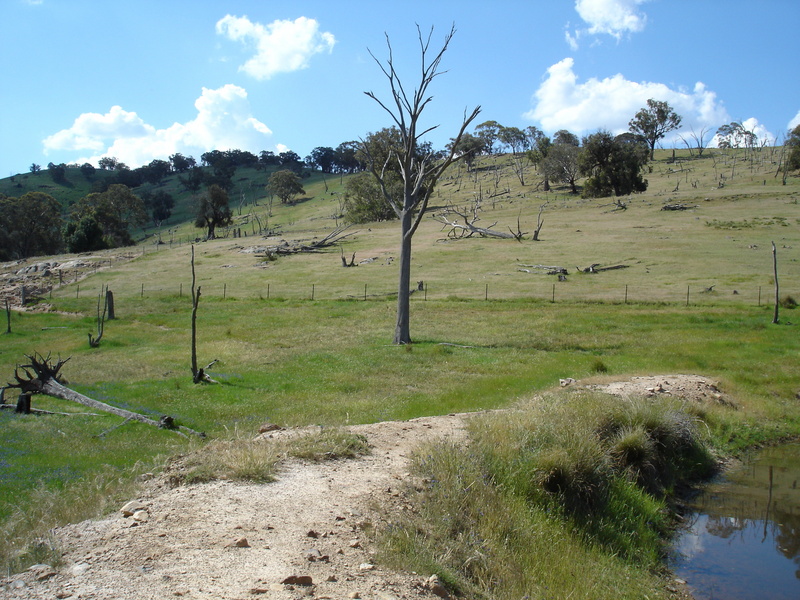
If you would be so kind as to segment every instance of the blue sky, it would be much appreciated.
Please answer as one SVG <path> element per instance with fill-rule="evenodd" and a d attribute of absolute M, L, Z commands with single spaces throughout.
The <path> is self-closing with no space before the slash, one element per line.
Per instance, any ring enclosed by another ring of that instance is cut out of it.
<path fill-rule="evenodd" d="M 441 66 L 447 71 L 430 88 L 434 97 L 423 116 L 425 126 L 439 125 L 428 138 L 440 148 L 457 132 L 464 111 L 480 104 L 482 112 L 475 124 L 488 120 L 522 128 L 533 125 L 549 133 L 565 128 L 581 136 L 603 128 L 620 133 L 649 97 L 667 101 L 683 118 L 683 136 L 742 120 L 763 139 L 779 139 L 800 120 L 800 2 L 796 0 L 486 0 L 369 1 L 175 0 L 0 0 L 0 176 L 27 172 L 31 164 L 96 162 L 101 156 L 113 156 L 132 167 L 179 152 L 199 158 L 205 150 L 237 148 L 254 152 L 293 150 L 304 158 L 315 146 L 336 146 L 392 124 L 366 90 L 388 99 L 388 84 L 368 50 L 383 61 L 387 56 L 387 34 L 403 81 L 410 89 L 418 84 L 419 48 L 416 24 L 426 33 L 434 26 L 432 46 L 437 49 L 453 23 L 457 31 Z M 681 140 L 665 140 L 665 147 L 682 146 Z"/>

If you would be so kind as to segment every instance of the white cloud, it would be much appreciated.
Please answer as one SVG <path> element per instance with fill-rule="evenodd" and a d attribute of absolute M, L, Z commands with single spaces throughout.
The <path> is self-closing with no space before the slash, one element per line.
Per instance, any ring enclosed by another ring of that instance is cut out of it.
<path fill-rule="evenodd" d="M 152 134 L 154 129 L 143 122 L 136 113 L 125 111 L 119 106 L 114 106 L 104 115 L 96 113 L 84 113 L 75 120 L 71 128 L 59 131 L 43 140 L 45 153 L 55 150 L 85 150 L 100 151 L 104 149 L 107 140 L 117 137 L 132 138 L 147 136 Z"/>
<path fill-rule="evenodd" d="M 650 98 L 667 102 L 682 118 L 682 126 L 687 132 L 691 126 L 698 130 L 703 127 L 715 128 L 731 119 L 713 91 L 707 89 L 702 82 L 698 82 L 690 92 L 684 89 L 675 90 L 662 83 L 629 81 L 621 73 L 602 79 L 592 78 L 580 83 L 574 71 L 574 59 L 566 58 L 548 68 L 543 82 L 533 95 L 534 107 L 523 116 L 539 123 L 545 131 L 550 132 L 565 129 L 577 134 L 583 134 L 606 128 L 613 133 L 620 133 L 628 130 L 628 123 Z"/>
<path fill-rule="evenodd" d="M 608 34 L 618 39 L 626 32 L 636 33 L 644 30 L 646 23 L 646 15 L 637 10 L 638 6 L 649 0 L 576 0 L 575 5 L 576 10 L 580 16 L 589 26 L 588 33 L 593 34 Z"/>
<path fill-rule="evenodd" d="M 759 145 L 766 143 L 768 145 L 774 145 L 777 137 L 772 133 L 754 117 L 743 120 L 742 124 L 745 129 L 754 133 L 758 136 L 758 141 Z"/>
<path fill-rule="evenodd" d="M 650 0 L 575 0 L 575 9 L 582 20 L 587 24 L 588 28 L 576 29 L 571 33 L 568 29 L 565 33 L 565 40 L 573 51 L 577 51 L 579 41 L 585 34 L 594 35 L 607 34 L 619 41 L 623 35 L 630 33 L 638 33 L 644 30 L 647 22 L 647 16 L 637 8 Z"/>
<path fill-rule="evenodd" d="M 765 145 L 770 146 L 776 144 L 776 136 L 772 133 L 754 117 L 752 117 L 741 121 L 741 124 L 745 131 L 751 132 L 756 135 L 756 146 L 761 146 Z M 708 147 L 718 147 L 720 140 L 719 136 L 715 134 L 712 139 L 708 142 Z M 744 147 L 744 140 L 734 140 L 732 142 L 734 147 Z"/>
<path fill-rule="evenodd" d="M 788 124 L 788 129 L 791 130 L 800 125 L 800 109 L 797 114 L 794 117 Z"/>
<path fill-rule="evenodd" d="M 324 52 L 331 53 L 336 40 L 332 33 L 319 31 L 319 25 L 316 20 L 302 17 L 293 20 L 277 20 L 267 25 L 251 22 L 246 16 L 242 17 L 227 15 L 216 23 L 216 32 L 227 37 L 231 40 L 246 43 L 252 42 L 256 51 L 254 56 L 238 68 L 258 80 L 266 80 L 279 73 L 294 71 L 307 68 L 312 55 Z"/>
<path fill-rule="evenodd" d="M 141 166 L 156 158 L 165 159 L 177 152 L 199 158 L 200 154 L 215 149 L 238 149 L 258 152 L 267 148 L 272 133 L 266 125 L 253 117 L 246 90 L 230 83 L 217 89 L 203 88 L 202 94 L 195 102 L 197 117 L 183 124 L 175 123 L 166 129 L 158 129 L 146 123 L 134 112 L 129 112 L 116 105 L 106 114 L 86 113 L 78 117 L 70 128 L 58 132 L 43 140 L 45 152 L 56 151 L 89 150 L 96 154 L 73 161 L 95 163 L 103 156 L 113 156 L 131 167 Z"/>

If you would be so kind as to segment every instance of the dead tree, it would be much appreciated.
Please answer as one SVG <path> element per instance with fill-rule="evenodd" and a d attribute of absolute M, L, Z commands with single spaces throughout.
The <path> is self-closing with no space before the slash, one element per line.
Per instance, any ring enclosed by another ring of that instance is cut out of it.
<path fill-rule="evenodd" d="M 623 269 L 630 266 L 622 264 L 604 267 L 601 266 L 601 263 L 592 263 L 589 267 L 583 268 L 575 266 L 578 272 L 589 273 L 599 273 L 605 271 Z"/>
<path fill-rule="evenodd" d="M 772 244 L 773 266 L 774 278 L 775 286 L 775 298 L 774 313 L 772 323 L 776 325 L 779 321 L 779 303 L 780 305 L 779 296 L 778 269 L 777 264 L 777 252 L 775 244 L 773 240 Z"/>
<path fill-rule="evenodd" d="M 201 294 L 201 286 L 195 287 L 196 281 L 194 256 L 194 245 L 192 245 L 191 262 L 192 279 L 191 292 L 192 303 L 191 324 L 191 368 L 194 384 L 203 382 L 208 383 L 218 383 L 204 372 L 217 361 L 215 359 L 204 368 L 198 368 L 197 363 L 196 340 L 196 321 L 197 311 Z"/>
<path fill-rule="evenodd" d="M 543 226 L 544 220 L 542 216 L 544 210 L 547 205 L 547 202 L 540 206 L 537 218 L 537 226 L 533 234 L 532 241 L 539 241 L 539 235 L 541 230 Z M 518 219 L 518 231 L 519 229 L 519 217 Z"/>
<path fill-rule="evenodd" d="M 104 331 L 104 323 L 106 319 L 106 313 L 108 305 L 107 294 L 104 294 L 105 289 L 101 287 L 101 290 L 98 296 L 96 314 L 97 312 L 97 337 L 93 337 L 92 332 L 88 332 L 88 339 L 90 347 L 95 348 L 99 347 Z M 100 310 L 101 301 L 103 304 L 102 315 Z M 104 295 L 106 300 L 104 303 Z"/>
<path fill-rule="evenodd" d="M 282 256 L 286 256 L 301 253 L 317 253 L 337 244 L 344 239 L 357 233 L 356 231 L 345 234 L 345 232 L 350 226 L 339 226 L 322 239 L 309 241 L 303 240 L 283 241 L 279 244 L 263 248 L 263 252 L 267 257 Z"/>
<path fill-rule="evenodd" d="M 128 419 L 135 420 L 156 427 L 170 429 L 185 437 L 185 432 L 204 437 L 203 433 L 175 424 L 174 419 L 167 415 L 162 415 L 158 421 L 140 414 L 106 404 L 83 395 L 65 386 L 62 382 L 60 371 L 63 366 L 69 359 L 59 360 L 53 365 L 50 360 L 50 355 L 43 357 L 37 353 L 32 356 L 27 355 L 30 364 L 16 366 L 14 373 L 15 383 L 6 384 L 8 388 L 16 388 L 20 390 L 21 396 L 25 395 L 42 394 L 61 399 L 78 403 L 96 410 L 107 412 Z"/>
<path fill-rule="evenodd" d="M 358 266 L 355 262 L 356 253 L 353 253 L 353 254 L 349 262 L 349 264 L 344 254 L 344 252 L 342 248 L 341 251 L 341 258 L 342 266 L 346 268 L 350 267 L 354 267 Z"/>
<path fill-rule="evenodd" d="M 441 160 L 436 153 L 428 150 L 420 142 L 435 126 L 423 128 L 420 119 L 425 108 L 433 98 L 428 95 L 431 84 L 444 72 L 439 66 L 456 30 L 452 27 L 440 50 L 431 56 L 430 47 L 433 28 L 425 39 L 418 26 L 418 37 L 421 54 L 421 79 L 410 96 L 395 67 L 391 44 L 387 34 L 388 59 L 383 63 L 372 55 L 389 84 L 391 100 L 384 102 L 374 92 L 364 92 L 387 112 L 398 129 L 401 142 L 400 147 L 391 150 L 384 161 L 372 155 L 367 144 L 361 144 L 367 155 L 367 166 L 377 181 L 384 197 L 400 220 L 400 246 L 397 315 L 393 343 L 408 344 L 412 342 L 410 332 L 410 296 L 412 239 L 425 213 L 439 178 L 456 159 L 456 151 L 467 128 L 480 112 L 479 106 L 469 113 L 465 111 L 461 126 L 447 154 Z M 402 196 L 395 196 L 392 190 L 390 171 L 399 172 L 402 183 Z"/>
<path fill-rule="evenodd" d="M 467 208 L 459 209 L 451 205 L 433 217 L 443 224 L 442 228 L 451 227 L 447 237 L 455 239 L 468 238 L 476 234 L 482 237 L 493 237 L 505 239 L 515 239 L 520 242 L 526 233 L 520 231 L 519 218 L 517 225 L 517 233 L 509 228 L 509 233 L 492 229 L 498 222 L 493 223 L 487 227 L 481 227 L 475 224 L 480 220 L 479 213 L 481 209 L 480 200 L 475 200 L 468 214 Z"/>

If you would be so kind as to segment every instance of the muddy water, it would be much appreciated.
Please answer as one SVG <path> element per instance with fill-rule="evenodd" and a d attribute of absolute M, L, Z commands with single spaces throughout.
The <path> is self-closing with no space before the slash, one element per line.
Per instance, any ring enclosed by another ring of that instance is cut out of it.
<path fill-rule="evenodd" d="M 729 473 L 724 478 L 708 487 L 694 502 L 689 527 L 677 540 L 671 566 L 678 577 L 685 580 L 697 600 L 724 599 L 729 600 L 766 599 L 800 599 L 800 443 L 762 451 L 744 466 Z"/>

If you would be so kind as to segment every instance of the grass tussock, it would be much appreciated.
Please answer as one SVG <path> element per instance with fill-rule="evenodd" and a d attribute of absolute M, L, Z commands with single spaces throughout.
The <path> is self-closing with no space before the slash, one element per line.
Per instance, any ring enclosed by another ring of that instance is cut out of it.
<path fill-rule="evenodd" d="M 354 458 L 369 452 L 367 441 L 363 436 L 349 433 L 337 428 L 331 428 L 312 433 L 283 438 L 246 438 L 237 436 L 233 439 L 217 440 L 185 457 L 181 457 L 171 469 L 173 480 L 177 483 L 201 483 L 216 480 L 244 481 L 258 483 L 268 483 L 275 480 L 279 463 L 288 458 L 295 458 L 314 461 Z"/>
<path fill-rule="evenodd" d="M 14 505 L 8 518 L 0 524 L 0 570 L 5 576 L 19 572 L 34 564 L 47 564 L 57 568 L 60 564 L 61 552 L 51 532 L 52 528 L 68 523 L 74 523 L 109 512 L 128 499 L 137 485 L 134 475 L 144 473 L 145 467 L 140 463 L 124 472 L 109 467 L 91 476 L 67 482 L 59 491 L 42 484 L 33 489 L 27 502 L 23 505 Z"/>
<path fill-rule="evenodd" d="M 424 483 L 416 489 L 416 512 L 402 516 L 391 525 L 384 536 L 384 550 L 398 566 L 437 574 L 456 594 L 497 599 L 528 597 L 568 598 L 626 598 L 659 597 L 660 581 L 651 573 L 658 568 L 671 524 L 667 501 L 678 485 L 710 475 L 716 465 L 695 421 L 677 402 L 622 400 L 598 394 L 564 393 L 545 397 L 511 412 L 482 417 L 472 423 L 469 450 L 446 443 L 428 446 L 415 457 L 415 470 Z"/>

